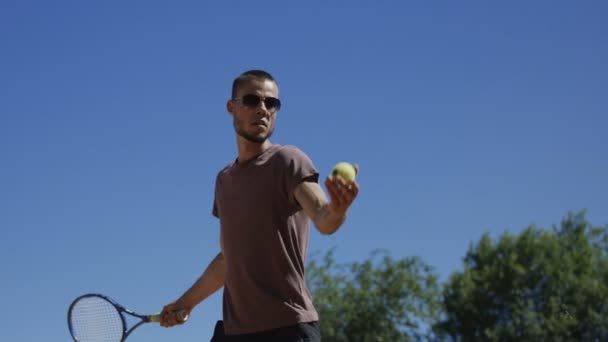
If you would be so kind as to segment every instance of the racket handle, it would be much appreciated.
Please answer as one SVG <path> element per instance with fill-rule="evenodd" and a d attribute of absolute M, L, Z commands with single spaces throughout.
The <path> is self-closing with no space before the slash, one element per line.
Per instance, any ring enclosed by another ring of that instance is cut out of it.
<path fill-rule="evenodd" d="M 179 310 L 175 312 L 176 319 L 181 323 L 183 323 L 187 321 L 189 317 L 189 316 L 186 310 Z"/>
<path fill-rule="evenodd" d="M 183 310 L 178 310 L 173 312 L 174 316 L 175 314 L 176 319 L 179 323 L 183 323 L 187 321 L 189 318 L 187 311 L 182 309 Z M 149 316 L 149 321 L 152 322 L 160 322 L 161 316 L 161 314 L 157 314 Z"/>

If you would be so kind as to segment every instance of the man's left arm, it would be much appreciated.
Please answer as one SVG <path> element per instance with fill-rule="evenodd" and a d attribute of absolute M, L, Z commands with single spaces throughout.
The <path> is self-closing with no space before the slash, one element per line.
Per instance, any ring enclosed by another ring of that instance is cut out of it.
<path fill-rule="evenodd" d="M 319 184 L 312 181 L 305 181 L 299 184 L 295 189 L 294 194 L 295 198 L 306 213 L 311 219 L 319 231 L 323 234 L 332 234 L 337 231 L 345 220 L 349 208 L 357 196 L 359 191 L 359 185 L 354 181 L 347 181 L 339 177 L 326 177 L 325 184 L 331 200 L 329 200 Z"/>

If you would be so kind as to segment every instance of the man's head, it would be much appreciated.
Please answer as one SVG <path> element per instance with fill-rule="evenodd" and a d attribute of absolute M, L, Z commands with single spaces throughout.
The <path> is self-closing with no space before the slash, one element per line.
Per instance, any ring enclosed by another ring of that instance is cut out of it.
<path fill-rule="evenodd" d="M 250 70 L 237 77 L 233 82 L 231 99 L 227 102 L 227 110 L 233 117 L 233 125 L 237 134 L 241 137 L 251 142 L 258 143 L 264 143 L 273 133 L 276 114 L 280 108 L 278 87 L 273 77 L 267 72 L 260 70 Z"/>

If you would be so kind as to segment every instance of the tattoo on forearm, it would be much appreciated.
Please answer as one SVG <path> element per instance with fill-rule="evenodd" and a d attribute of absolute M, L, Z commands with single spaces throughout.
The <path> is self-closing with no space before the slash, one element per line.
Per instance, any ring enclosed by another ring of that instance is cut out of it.
<path fill-rule="evenodd" d="M 331 211 L 329 209 L 329 205 L 328 207 L 327 205 L 323 207 L 322 206 L 320 215 L 321 219 L 325 220 L 328 219 L 331 214 Z"/>
<path fill-rule="evenodd" d="M 334 216 L 334 215 L 329 208 L 329 205 L 325 205 L 320 209 L 318 217 L 321 222 L 327 224 L 339 226 L 340 225 L 344 222 L 346 218 L 346 214 L 339 216 Z"/>

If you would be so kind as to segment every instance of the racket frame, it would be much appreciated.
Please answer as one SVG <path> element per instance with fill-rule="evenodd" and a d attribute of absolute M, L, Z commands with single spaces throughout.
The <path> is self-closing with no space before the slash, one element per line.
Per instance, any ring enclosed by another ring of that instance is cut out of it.
<path fill-rule="evenodd" d="M 160 314 L 150 315 L 144 315 L 138 314 L 129 309 L 126 308 L 107 296 L 99 293 L 89 293 L 77 297 L 70 305 L 68 312 L 68 325 L 70 333 L 75 342 L 79 339 L 75 336 L 71 318 L 73 309 L 78 302 L 82 299 L 87 298 L 97 297 L 102 299 L 113 305 L 118 312 L 122 322 L 122 333 L 121 342 L 124 342 L 131 333 L 142 324 L 152 322 L 158 322 L 160 318 Z M 124 315 L 125 313 L 131 316 L 141 319 L 139 322 L 135 324 L 127 330 L 127 322 Z"/>

